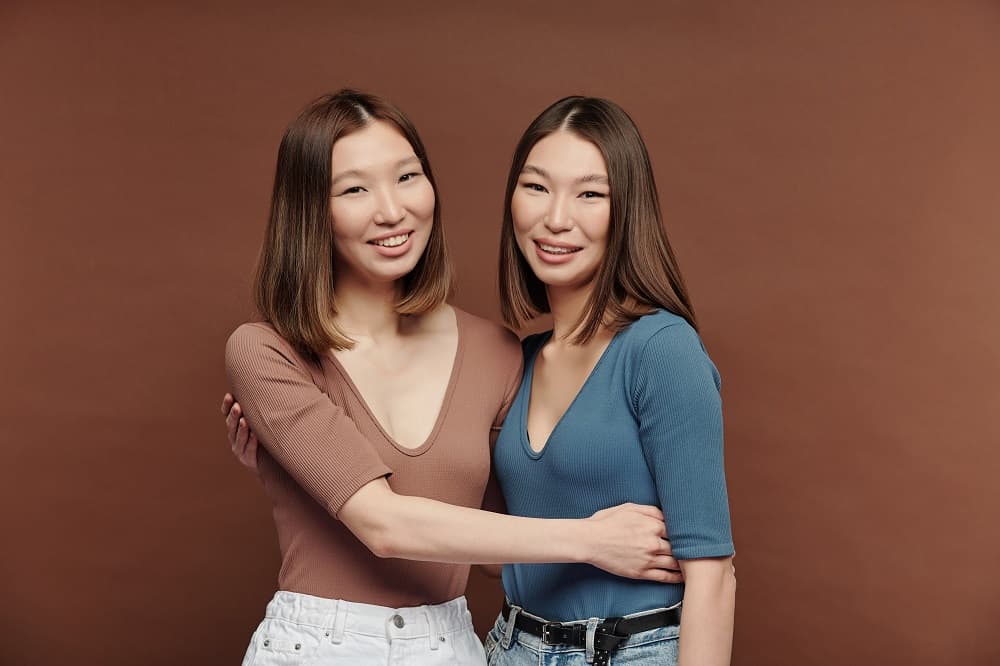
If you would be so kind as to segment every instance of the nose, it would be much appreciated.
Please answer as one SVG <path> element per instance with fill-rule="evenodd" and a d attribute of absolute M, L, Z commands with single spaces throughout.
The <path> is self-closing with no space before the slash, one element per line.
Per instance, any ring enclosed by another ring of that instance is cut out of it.
<path fill-rule="evenodd" d="M 402 221 L 405 216 L 405 209 L 398 199 L 396 193 L 391 190 L 382 190 L 377 197 L 375 214 L 374 215 L 374 223 L 382 225 L 393 225 Z"/>
<path fill-rule="evenodd" d="M 573 227 L 573 221 L 569 209 L 569 204 L 561 197 L 552 197 L 551 203 L 545 215 L 543 222 L 548 230 L 554 233 L 567 231 Z"/>

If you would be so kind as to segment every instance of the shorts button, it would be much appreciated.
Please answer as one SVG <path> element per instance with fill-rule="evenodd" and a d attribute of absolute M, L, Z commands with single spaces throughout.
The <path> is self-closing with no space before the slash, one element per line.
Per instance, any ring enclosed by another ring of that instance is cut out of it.
<path fill-rule="evenodd" d="M 398 628 L 403 628 L 405 625 L 405 620 L 399 615 L 397 614 L 392 617 L 393 624 Z"/>

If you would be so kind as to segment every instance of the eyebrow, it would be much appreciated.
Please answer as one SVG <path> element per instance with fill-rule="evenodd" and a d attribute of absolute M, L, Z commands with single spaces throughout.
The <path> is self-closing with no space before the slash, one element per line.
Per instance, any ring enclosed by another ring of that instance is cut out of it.
<path fill-rule="evenodd" d="M 350 177 L 362 177 L 367 174 L 362 170 L 352 169 L 337 174 L 331 181 L 331 188 L 339 182 Z M 400 160 L 394 165 L 395 170 L 412 163 L 420 164 L 420 161 L 418 157 L 414 155 Z"/>
<path fill-rule="evenodd" d="M 607 176 L 602 174 L 589 174 L 575 179 L 574 183 L 596 183 L 610 185 Z M 551 176 L 542 168 L 532 165 L 526 164 L 522 169 L 521 173 L 534 173 L 546 179 L 552 180 Z"/>

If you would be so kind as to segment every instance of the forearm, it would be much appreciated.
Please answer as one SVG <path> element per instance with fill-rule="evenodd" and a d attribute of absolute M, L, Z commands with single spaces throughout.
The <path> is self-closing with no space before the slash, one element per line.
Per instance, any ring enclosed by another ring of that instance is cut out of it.
<path fill-rule="evenodd" d="M 377 556 L 429 561 L 476 564 L 493 564 L 513 562 L 589 562 L 589 531 L 584 520 L 553 520 L 518 517 L 452 505 L 426 498 L 394 494 L 384 482 L 360 490 L 344 507 L 339 516 L 348 526 Z"/>
<path fill-rule="evenodd" d="M 679 666 L 726 666 L 730 664 L 734 623 L 736 581 L 730 558 L 682 561 L 681 566 L 685 576 L 685 588 L 680 633 Z"/>

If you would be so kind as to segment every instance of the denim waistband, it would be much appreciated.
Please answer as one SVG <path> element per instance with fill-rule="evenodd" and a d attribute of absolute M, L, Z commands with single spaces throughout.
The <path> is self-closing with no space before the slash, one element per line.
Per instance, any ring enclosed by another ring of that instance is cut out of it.
<path fill-rule="evenodd" d="M 537 652 L 557 652 L 578 651 L 582 648 L 563 645 L 548 645 L 542 642 L 541 638 L 508 625 L 509 618 L 501 614 L 496 621 L 495 629 L 501 638 L 500 642 L 508 644 L 514 641 Z M 679 636 L 679 628 L 676 624 L 672 626 L 660 627 L 631 635 L 619 645 L 619 649 L 642 644 L 650 641 Z M 563 620 L 560 624 L 578 624 L 595 626 L 607 618 L 587 618 L 589 619 Z M 625 615 L 624 618 L 634 618 L 680 607 L 681 602 L 668 608 L 659 608 Z M 517 614 L 522 614 L 536 620 L 544 622 L 550 620 L 535 615 L 518 607 Z"/>
<path fill-rule="evenodd" d="M 267 605 L 266 618 L 286 620 L 298 624 L 330 629 L 339 634 L 346 632 L 376 636 L 390 636 L 394 638 L 417 638 L 433 635 L 439 635 L 467 629 L 471 626 L 471 616 L 464 596 L 439 604 L 414 607 L 395 608 L 324 598 L 288 591 L 278 591 Z"/>

